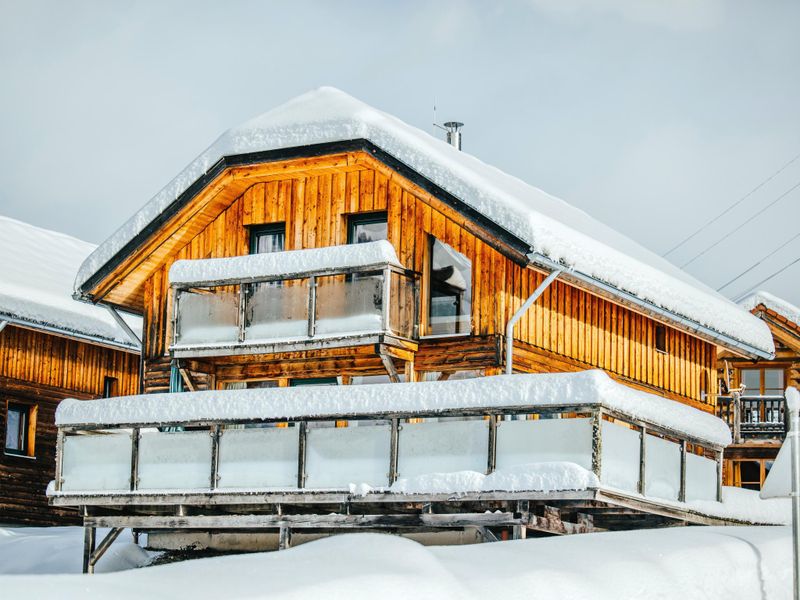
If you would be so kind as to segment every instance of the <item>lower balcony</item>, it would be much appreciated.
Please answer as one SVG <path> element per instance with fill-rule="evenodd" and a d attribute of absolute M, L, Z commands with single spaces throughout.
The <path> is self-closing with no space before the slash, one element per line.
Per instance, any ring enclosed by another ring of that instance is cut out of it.
<path fill-rule="evenodd" d="M 758 395 L 744 395 L 737 398 L 733 396 L 718 396 L 717 401 L 717 415 L 727 423 L 731 429 L 735 443 L 752 439 L 784 438 L 787 432 L 788 423 L 786 417 L 785 399 L 783 395 L 766 396 Z"/>

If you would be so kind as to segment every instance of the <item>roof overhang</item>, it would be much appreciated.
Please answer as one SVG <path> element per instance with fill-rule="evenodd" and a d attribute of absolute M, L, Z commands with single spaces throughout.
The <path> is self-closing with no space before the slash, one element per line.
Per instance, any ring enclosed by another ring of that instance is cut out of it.
<path fill-rule="evenodd" d="M 0 313 L 0 323 L 7 323 L 14 326 L 30 330 L 37 331 L 95 345 L 128 352 L 136 354 L 140 354 L 140 349 L 128 343 L 78 332 L 49 324 L 20 318 L 16 316 Z"/>

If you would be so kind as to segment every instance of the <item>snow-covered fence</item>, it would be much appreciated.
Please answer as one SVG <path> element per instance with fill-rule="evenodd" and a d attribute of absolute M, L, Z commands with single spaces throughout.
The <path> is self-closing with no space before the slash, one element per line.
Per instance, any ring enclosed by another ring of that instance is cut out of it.
<path fill-rule="evenodd" d="M 342 340 L 352 343 L 352 338 L 385 335 L 406 339 L 417 337 L 418 311 L 418 275 L 401 267 L 389 242 L 372 243 L 237 257 L 176 262 L 169 273 L 174 295 L 171 349 L 176 357 L 225 355 L 241 353 L 264 352 L 278 346 L 283 350 L 317 344 L 331 346 Z"/>
<path fill-rule="evenodd" d="M 292 402 L 303 398 L 299 390 L 257 390 L 147 396 L 68 404 L 59 420 L 59 447 L 55 496 L 99 494 L 135 497 L 145 492 L 169 498 L 193 493 L 272 492 L 310 493 L 369 489 L 389 495 L 409 490 L 396 484 L 436 474 L 508 472 L 537 464 L 569 463 L 594 476 L 596 485 L 624 493 L 671 501 L 719 499 L 722 449 L 728 438 L 724 425 L 711 415 L 622 386 L 598 372 L 575 374 L 489 377 L 473 381 L 340 387 L 306 394 L 308 408 L 293 415 Z M 133 419 L 134 415 L 146 413 L 149 403 L 173 418 Z M 542 381 L 542 389 L 562 394 L 548 399 L 534 397 L 529 384 Z M 639 409 L 628 403 L 630 394 L 651 405 Z M 250 402 L 250 418 L 243 417 L 236 405 Z M 674 425 L 693 415 L 692 425 L 681 431 Z M 374 401 L 358 411 L 360 394 Z M 316 408 L 328 395 L 328 411 Z M 348 420 L 349 427 L 333 427 L 335 421 Z M 435 406 L 423 401 L 427 396 L 439 398 Z M 217 409 L 211 396 L 219 396 Z"/>

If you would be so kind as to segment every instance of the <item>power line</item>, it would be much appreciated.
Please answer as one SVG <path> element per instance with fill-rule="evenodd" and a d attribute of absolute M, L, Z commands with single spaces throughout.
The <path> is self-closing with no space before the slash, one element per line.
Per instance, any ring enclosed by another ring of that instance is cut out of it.
<path fill-rule="evenodd" d="M 713 243 L 697 254 L 691 259 L 680 265 L 681 269 L 692 263 L 720 244 L 730 236 L 740 230 L 758 216 L 770 208 L 800 186 L 800 181 L 775 199 L 732 230 L 722 236 Z"/>
<path fill-rule="evenodd" d="M 789 161 L 747 193 L 703 225 L 687 237 L 661 255 L 666 257 L 692 239 L 709 226 L 717 221 L 726 214 L 732 210 L 773 179 L 800 158 L 800 154 L 798 154 Z"/>
<path fill-rule="evenodd" d="M 785 271 L 792 266 L 800 261 L 800 256 L 791 262 L 762 280 L 752 286 L 744 292 L 737 298 L 736 303 L 742 299 L 751 292 L 759 287 L 764 283 L 770 280 Z"/>
<path fill-rule="evenodd" d="M 717 289 L 718 292 L 727 287 L 748 273 L 772 256 L 784 248 L 796 239 L 800 237 L 800 232 L 799 232 L 765 256 L 760 259 L 755 263 L 740 273 Z"/>

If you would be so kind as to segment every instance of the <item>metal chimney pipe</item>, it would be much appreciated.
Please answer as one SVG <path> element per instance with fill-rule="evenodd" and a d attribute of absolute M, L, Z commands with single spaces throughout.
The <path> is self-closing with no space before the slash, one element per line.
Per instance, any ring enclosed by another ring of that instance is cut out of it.
<path fill-rule="evenodd" d="M 455 147 L 456 149 L 461 150 L 461 143 L 462 135 L 459 129 L 464 126 L 464 123 L 455 121 L 444 122 L 444 126 L 446 130 L 446 139 L 447 143 Z"/>

